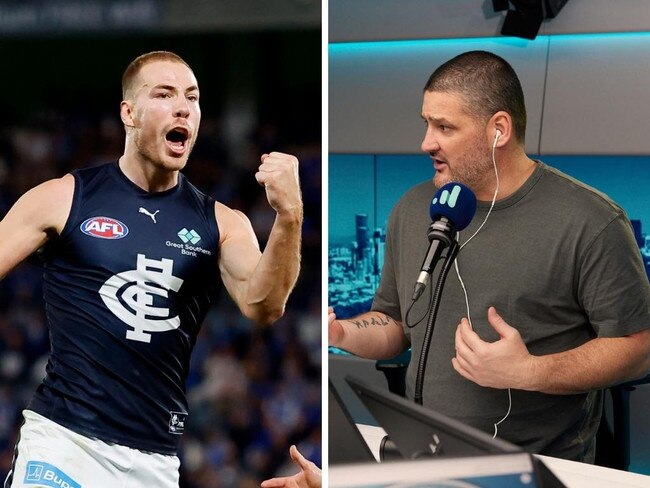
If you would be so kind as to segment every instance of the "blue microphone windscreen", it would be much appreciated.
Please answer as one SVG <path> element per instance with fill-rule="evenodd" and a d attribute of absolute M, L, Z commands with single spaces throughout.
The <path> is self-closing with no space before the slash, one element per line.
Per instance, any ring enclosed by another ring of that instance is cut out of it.
<path fill-rule="evenodd" d="M 477 201 L 473 192 L 466 186 L 460 183 L 453 182 L 444 185 L 438 189 L 431 202 L 430 207 L 430 215 L 433 222 L 442 216 L 447 218 L 453 223 L 456 230 L 460 231 L 466 228 L 474 217 L 477 206 Z"/>

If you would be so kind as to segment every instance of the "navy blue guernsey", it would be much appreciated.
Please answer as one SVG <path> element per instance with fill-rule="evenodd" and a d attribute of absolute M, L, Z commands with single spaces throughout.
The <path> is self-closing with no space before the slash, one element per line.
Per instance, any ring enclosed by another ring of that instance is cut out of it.
<path fill-rule="evenodd" d="M 199 192 L 181 173 L 176 187 L 160 193 L 147 193 L 128 180 L 115 163 L 73 172 L 75 187 L 71 212 L 61 235 L 48 243 L 44 253 L 44 293 L 51 340 L 51 352 L 44 381 L 37 390 L 28 408 L 80 434 L 150 452 L 174 454 L 188 414 L 184 388 L 190 356 L 200 326 L 221 284 L 218 266 L 219 239 L 213 200 Z"/>

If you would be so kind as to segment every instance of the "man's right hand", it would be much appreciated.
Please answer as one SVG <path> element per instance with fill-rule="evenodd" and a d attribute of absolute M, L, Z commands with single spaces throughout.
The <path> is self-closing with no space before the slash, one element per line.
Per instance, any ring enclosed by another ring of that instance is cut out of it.
<path fill-rule="evenodd" d="M 344 335 L 344 330 L 340 321 L 336 320 L 336 315 L 334 312 L 333 307 L 328 307 L 328 327 L 329 345 L 336 347 L 342 343 Z"/>

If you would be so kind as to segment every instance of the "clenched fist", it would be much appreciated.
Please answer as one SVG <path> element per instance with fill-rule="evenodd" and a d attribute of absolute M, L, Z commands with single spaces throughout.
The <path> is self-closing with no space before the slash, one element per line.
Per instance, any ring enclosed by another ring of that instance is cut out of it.
<path fill-rule="evenodd" d="M 298 172 L 298 159 L 294 156 L 288 154 L 277 152 L 272 152 L 269 154 L 265 154 L 261 156 L 261 163 L 255 176 L 259 184 L 265 187 L 267 199 L 271 207 L 279 214 L 302 216 L 302 202 Z"/>

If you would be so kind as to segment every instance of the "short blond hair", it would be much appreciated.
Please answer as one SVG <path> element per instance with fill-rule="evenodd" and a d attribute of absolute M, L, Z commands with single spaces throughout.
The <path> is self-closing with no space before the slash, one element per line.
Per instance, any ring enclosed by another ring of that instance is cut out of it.
<path fill-rule="evenodd" d="M 152 62 L 161 61 L 169 61 L 183 64 L 191 70 L 191 66 L 175 53 L 167 51 L 153 51 L 139 56 L 132 61 L 127 67 L 122 77 L 122 94 L 123 100 L 127 100 L 134 81 L 142 68 L 144 66 Z"/>

